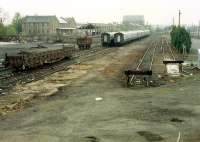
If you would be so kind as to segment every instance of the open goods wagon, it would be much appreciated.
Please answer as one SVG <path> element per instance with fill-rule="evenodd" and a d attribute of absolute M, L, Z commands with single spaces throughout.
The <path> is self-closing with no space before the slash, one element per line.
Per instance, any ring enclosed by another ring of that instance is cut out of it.
<path fill-rule="evenodd" d="M 92 42 L 92 37 L 86 36 L 84 37 L 78 38 L 77 40 L 77 44 L 80 50 L 90 49 Z"/>
<path fill-rule="evenodd" d="M 27 69 L 34 68 L 41 66 L 45 64 L 50 64 L 61 60 L 65 58 L 71 58 L 74 52 L 75 52 L 75 48 L 74 45 L 72 45 L 65 47 L 66 46 L 60 47 L 56 47 L 52 48 L 46 47 L 35 47 L 24 50 L 17 53 L 13 55 L 5 55 L 5 66 L 8 67 L 14 68 L 18 70 L 23 70 Z"/>

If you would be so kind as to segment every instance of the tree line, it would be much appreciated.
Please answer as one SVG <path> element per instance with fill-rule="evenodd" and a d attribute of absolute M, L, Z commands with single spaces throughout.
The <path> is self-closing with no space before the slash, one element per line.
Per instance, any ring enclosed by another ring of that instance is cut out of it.
<path fill-rule="evenodd" d="M 22 31 L 22 21 L 23 19 L 21 15 L 19 15 L 21 14 L 17 12 L 13 18 L 11 24 L 6 25 L 6 23 L 5 25 L 1 19 L 0 24 L 0 36 L 15 35 L 19 35 Z"/>
<path fill-rule="evenodd" d="M 186 27 L 177 26 L 173 26 L 172 29 L 171 33 L 170 31 L 171 41 L 172 45 L 181 53 L 185 52 L 189 53 L 191 48 L 191 43 L 192 45 L 191 38 L 189 32 L 184 28 Z"/>

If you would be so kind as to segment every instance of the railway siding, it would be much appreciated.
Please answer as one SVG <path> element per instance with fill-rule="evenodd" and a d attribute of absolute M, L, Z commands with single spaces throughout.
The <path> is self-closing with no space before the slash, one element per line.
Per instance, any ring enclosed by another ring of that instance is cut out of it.
<path fill-rule="evenodd" d="M 139 61 L 137 67 L 130 67 L 130 69 L 126 70 L 125 69 L 126 82 L 127 86 L 135 86 L 139 85 L 152 86 L 156 86 L 163 83 L 160 77 L 162 76 L 166 76 L 167 71 L 168 73 L 170 72 L 167 64 L 179 64 L 178 67 L 180 73 L 182 71 L 181 66 L 182 68 L 181 64 L 184 62 L 181 60 L 175 60 L 179 58 L 177 57 L 176 57 L 170 45 L 168 40 L 166 38 L 162 38 L 156 41 L 152 41 L 151 43 L 149 43 L 145 53 Z"/>

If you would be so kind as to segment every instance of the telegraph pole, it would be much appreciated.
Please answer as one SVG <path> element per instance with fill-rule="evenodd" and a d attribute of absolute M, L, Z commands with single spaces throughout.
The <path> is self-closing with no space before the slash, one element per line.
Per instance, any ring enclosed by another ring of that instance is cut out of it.
<path fill-rule="evenodd" d="M 179 28 L 181 25 L 181 14 L 182 14 L 180 10 L 179 11 Z"/>
<path fill-rule="evenodd" d="M 173 26 L 175 26 L 175 20 L 173 16 Z"/>
<path fill-rule="evenodd" d="M 197 38 L 199 38 L 200 34 L 200 20 L 199 22 L 198 29 L 198 33 Z"/>

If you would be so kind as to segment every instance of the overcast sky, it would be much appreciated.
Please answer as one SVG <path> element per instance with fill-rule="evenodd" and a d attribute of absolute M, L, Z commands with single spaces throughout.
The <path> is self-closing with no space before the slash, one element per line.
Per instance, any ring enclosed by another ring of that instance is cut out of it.
<path fill-rule="evenodd" d="M 123 15 L 135 15 L 140 14 L 145 16 L 145 20 L 149 23 L 154 24 L 171 24 L 173 20 L 172 20 L 174 15 L 176 22 L 178 22 L 178 10 L 181 9 L 182 13 L 182 24 L 197 24 L 200 19 L 200 0 L 0 0 L 0 7 L 6 12 L 8 12 L 9 18 L 12 18 L 15 12 L 20 12 L 23 16 L 28 15 L 54 15 L 66 17 L 71 16 L 75 17 L 76 21 L 81 22 L 102 22 L 106 23 L 113 22 L 121 22 Z"/>

